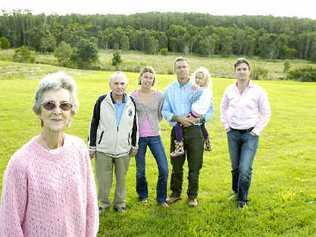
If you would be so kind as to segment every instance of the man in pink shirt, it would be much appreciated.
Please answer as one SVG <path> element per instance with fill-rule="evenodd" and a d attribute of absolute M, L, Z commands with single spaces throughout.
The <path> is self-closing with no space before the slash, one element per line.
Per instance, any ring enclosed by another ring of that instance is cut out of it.
<path fill-rule="evenodd" d="M 239 208 L 243 208 L 247 203 L 248 192 L 251 181 L 253 159 L 254 159 L 258 144 L 259 136 L 261 132 L 267 124 L 271 115 L 271 110 L 266 92 L 260 87 L 254 84 L 250 80 L 250 64 L 246 59 L 240 58 L 235 62 L 234 67 L 237 79 L 237 82 L 229 86 L 224 93 L 221 104 L 221 120 L 227 133 L 228 145 L 232 168 L 232 188 L 236 196 Z"/>

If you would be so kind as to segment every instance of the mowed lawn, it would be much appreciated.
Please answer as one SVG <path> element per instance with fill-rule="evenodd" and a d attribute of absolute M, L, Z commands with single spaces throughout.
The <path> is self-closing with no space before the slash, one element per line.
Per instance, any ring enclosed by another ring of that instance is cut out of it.
<path fill-rule="evenodd" d="M 219 106 L 225 87 L 235 81 L 229 79 L 213 78 L 215 102 L 215 116 L 207 125 L 215 150 L 204 154 L 204 163 L 200 176 L 199 206 L 194 209 L 188 207 L 186 202 L 187 172 L 186 168 L 182 199 L 167 210 L 157 206 L 155 200 L 155 188 L 157 177 L 157 167 L 150 153 L 147 154 L 147 173 L 150 191 L 149 195 L 150 203 L 146 206 L 138 203 L 135 188 L 135 159 L 131 159 L 127 180 L 128 184 L 127 201 L 128 211 L 122 215 L 111 210 L 101 215 L 99 236 L 259 236 L 316 236 L 316 108 L 315 104 L 316 94 L 316 83 L 303 83 L 288 81 L 256 81 L 268 92 L 272 110 L 272 118 L 260 139 L 260 143 L 254 164 L 252 185 L 250 191 L 250 203 L 246 209 L 238 210 L 233 200 L 229 199 L 231 192 L 230 162 L 228 158 L 226 136 L 219 120 L 220 110 Z M 46 73 L 62 69 L 52 66 L 20 64 L 0 61 L 0 69 L 6 66 L 7 70 L 0 70 L 0 188 L 2 188 L 3 173 L 12 154 L 32 137 L 40 133 L 40 123 L 31 110 L 35 91 L 40 77 Z M 100 72 L 63 69 L 74 76 L 78 84 L 79 89 L 80 111 L 75 117 L 71 127 L 67 132 L 81 137 L 86 140 L 89 121 L 95 101 L 100 94 L 108 92 L 108 78 L 112 72 Z M 157 75 L 157 89 L 162 90 L 176 78 L 172 75 Z M 164 120 L 161 125 L 163 141 L 168 154 L 170 128 Z M 137 88 L 137 73 L 127 73 L 130 80 L 128 91 L 130 92 Z M 3 79 L 8 69 L 17 72 L 15 78 Z"/>

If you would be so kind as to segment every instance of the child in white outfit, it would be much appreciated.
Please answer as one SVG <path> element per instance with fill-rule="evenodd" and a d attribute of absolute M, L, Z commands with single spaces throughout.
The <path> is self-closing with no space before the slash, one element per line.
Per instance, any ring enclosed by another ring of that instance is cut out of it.
<path fill-rule="evenodd" d="M 190 114 L 187 116 L 192 116 L 198 118 L 204 115 L 208 110 L 213 102 L 211 76 L 208 70 L 204 67 L 200 67 L 193 73 L 193 77 L 192 79 L 194 83 L 192 88 L 202 90 L 202 94 L 192 105 Z M 183 127 L 178 123 L 174 126 L 175 138 L 176 136 L 175 145 L 175 150 L 171 154 L 172 157 L 176 157 L 184 154 L 183 137 Z M 205 151 L 211 151 L 211 145 L 208 133 L 205 127 L 205 123 L 202 123 L 201 127 L 205 143 Z"/>

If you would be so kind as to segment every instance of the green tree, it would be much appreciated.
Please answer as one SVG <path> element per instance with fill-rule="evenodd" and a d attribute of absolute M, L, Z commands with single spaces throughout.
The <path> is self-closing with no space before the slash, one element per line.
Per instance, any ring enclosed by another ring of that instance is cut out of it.
<path fill-rule="evenodd" d="M 34 63 L 35 61 L 35 56 L 33 51 L 32 51 L 28 48 L 24 46 L 21 47 L 16 49 L 14 54 L 13 57 L 13 61 L 27 63 Z"/>
<path fill-rule="evenodd" d="M 134 30 L 129 31 L 129 41 L 130 49 L 134 50 L 138 50 L 138 33 L 137 31 L 133 29 Z"/>
<path fill-rule="evenodd" d="M 224 55 L 228 55 L 233 54 L 233 33 L 234 29 L 233 28 L 229 28 L 219 27 L 215 29 L 216 34 L 220 40 L 217 43 L 217 53 Z"/>
<path fill-rule="evenodd" d="M 77 47 L 74 48 L 74 52 L 72 55 L 72 61 L 78 64 L 79 67 L 83 67 L 84 68 L 89 66 L 93 63 L 97 61 L 98 57 L 98 52 L 96 43 L 92 40 L 84 39 L 80 39 L 79 43 L 78 43 Z"/>
<path fill-rule="evenodd" d="M 288 78 L 294 80 L 306 82 L 316 82 L 316 69 L 312 67 L 308 67 L 304 68 L 299 68 L 289 72 L 288 74 Z"/>
<path fill-rule="evenodd" d="M 283 70 L 284 73 L 288 73 L 290 69 L 291 65 L 290 67 L 290 62 L 287 60 L 286 60 L 283 65 L 284 65 Z"/>
<path fill-rule="evenodd" d="M 158 31 L 157 35 L 156 39 L 157 38 L 159 43 L 159 47 L 160 49 L 164 48 L 168 48 L 168 38 L 165 32 L 159 32 Z"/>
<path fill-rule="evenodd" d="M 23 45 L 35 49 L 36 51 L 40 51 L 41 44 L 41 40 L 45 35 L 45 31 L 43 27 L 41 26 L 39 27 L 34 27 L 30 28 L 27 30 L 25 30 L 24 37 L 24 41 Z"/>
<path fill-rule="evenodd" d="M 106 30 L 98 32 L 97 39 L 98 37 L 98 47 L 100 48 L 107 49 L 109 48 L 109 44 L 111 33 L 109 28 Z"/>
<path fill-rule="evenodd" d="M 206 37 L 200 37 L 198 40 L 195 52 L 203 56 L 209 56 L 209 55 L 214 53 L 215 47 L 215 43 L 216 43 L 215 39 L 214 39 L 210 36 Z"/>
<path fill-rule="evenodd" d="M 265 33 L 259 38 L 258 45 L 258 52 L 259 56 L 266 58 L 275 58 L 277 54 L 276 43 L 275 45 L 277 36 L 276 34 L 269 33 Z"/>
<path fill-rule="evenodd" d="M 264 68 L 257 66 L 253 67 L 253 68 L 251 72 L 251 78 L 254 80 L 267 80 L 268 78 L 268 70 Z"/>
<path fill-rule="evenodd" d="M 154 54 L 158 52 L 159 43 L 157 39 L 155 39 L 153 35 L 149 32 L 146 32 L 144 38 L 144 49 L 145 53 L 150 54 Z"/>
<path fill-rule="evenodd" d="M 97 44 L 100 48 L 145 50 L 145 37 L 148 31 L 152 37 L 158 41 L 158 49 L 167 48 L 171 52 L 196 53 L 206 46 L 206 38 L 210 37 L 215 44 L 214 54 L 229 55 L 251 55 L 266 58 L 292 58 L 296 57 L 316 61 L 315 30 L 316 20 L 284 17 L 260 16 L 215 16 L 197 13 L 148 13 L 125 15 L 86 15 L 73 14 L 64 16 L 56 15 L 34 15 L 28 11 L 17 11 L 7 12 L 3 11 L 0 15 L 0 35 L 8 39 L 12 47 L 17 48 L 23 45 L 39 51 L 52 51 L 54 47 L 53 36 L 57 46 L 62 40 L 68 43 L 73 47 L 77 47 L 81 39 L 97 38 Z M 149 49 L 146 45 L 146 53 Z"/>
<path fill-rule="evenodd" d="M 55 50 L 56 46 L 56 40 L 54 36 L 50 34 L 47 35 L 41 38 L 40 47 L 40 51 L 43 52 L 53 52 Z"/>
<path fill-rule="evenodd" d="M 173 50 L 171 51 L 184 52 L 185 50 L 185 45 L 186 47 L 184 40 L 185 42 L 184 36 L 186 32 L 186 28 L 184 26 L 178 25 L 171 25 L 168 30 L 167 33 L 167 35 L 169 39 L 169 49 Z"/>
<path fill-rule="evenodd" d="M 10 48 L 10 44 L 9 40 L 5 37 L 0 37 L 0 49 L 6 49 Z"/>
<path fill-rule="evenodd" d="M 162 55 L 166 56 L 168 53 L 168 49 L 166 48 L 161 48 L 159 51 L 161 55 Z"/>
<path fill-rule="evenodd" d="M 74 51 L 72 47 L 67 43 L 63 41 L 62 41 L 55 50 L 54 53 L 54 55 L 57 59 L 60 65 L 65 66 L 69 66 L 71 63 L 71 59 Z"/>
<path fill-rule="evenodd" d="M 120 48 L 123 50 L 129 50 L 129 39 L 127 35 L 126 34 L 122 35 L 122 36 L 120 40 Z"/>
<path fill-rule="evenodd" d="M 313 61 L 316 62 L 316 33 L 312 33 L 310 37 L 311 37 L 311 44 L 310 49 L 309 56 L 308 58 Z"/>
<path fill-rule="evenodd" d="M 112 65 L 115 66 L 117 66 L 122 63 L 122 59 L 120 53 L 117 51 L 113 53 L 112 61 Z"/>

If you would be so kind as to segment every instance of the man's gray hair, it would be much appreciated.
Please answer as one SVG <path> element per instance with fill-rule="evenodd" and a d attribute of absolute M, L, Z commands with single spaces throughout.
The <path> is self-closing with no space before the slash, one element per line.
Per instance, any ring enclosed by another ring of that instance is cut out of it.
<path fill-rule="evenodd" d="M 39 115 L 41 112 L 41 105 L 43 102 L 43 96 L 46 91 L 52 90 L 65 89 L 69 91 L 70 95 L 70 103 L 72 104 L 72 108 L 71 111 L 73 115 L 78 112 L 79 107 L 79 103 L 77 97 L 77 91 L 76 84 L 72 77 L 65 73 L 60 71 L 60 72 L 53 73 L 49 74 L 44 77 L 43 77 L 35 94 L 35 98 L 33 106 L 33 110 L 35 114 Z"/>
<path fill-rule="evenodd" d="M 112 82 L 113 80 L 118 77 L 122 77 L 125 81 L 127 85 L 128 83 L 128 79 L 125 73 L 121 71 L 117 71 L 113 73 L 110 78 L 109 83 L 110 88 L 112 84 Z"/>

